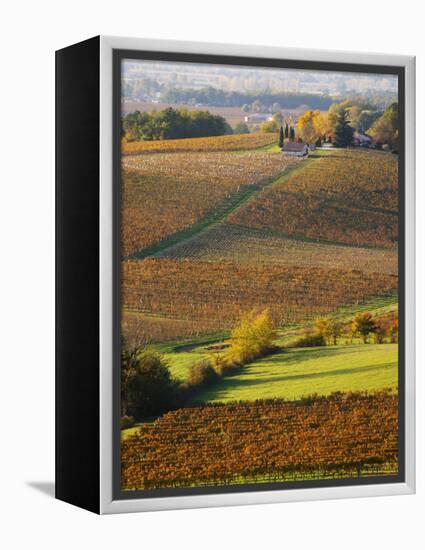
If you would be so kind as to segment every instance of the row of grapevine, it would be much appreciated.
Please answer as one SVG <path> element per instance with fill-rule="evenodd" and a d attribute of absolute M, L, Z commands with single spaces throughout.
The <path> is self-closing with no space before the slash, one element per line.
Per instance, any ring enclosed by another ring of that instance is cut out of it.
<path fill-rule="evenodd" d="M 237 154 L 222 152 L 201 153 L 162 153 L 127 157 L 123 157 L 121 217 L 122 238 L 122 255 L 127 256 L 136 251 L 153 244 L 184 228 L 191 226 L 206 216 L 228 200 L 243 187 L 262 183 L 284 171 L 289 166 L 297 161 L 279 154 L 253 153 L 248 152 Z"/>
<path fill-rule="evenodd" d="M 360 270 L 310 267 L 288 267 L 277 264 L 241 263 L 222 261 L 217 263 L 197 260 L 176 260 L 165 258 L 148 258 L 144 260 L 130 260 L 122 262 L 122 302 L 127 310 L 164 316 L 178 320 L 186 319 L 204 326 L 206 322 L 214 320 L 222 329 L 228 328 L 245 313 L 255 308 L 269 308 L 274 321 L 279 325 L 325 315 L 341 306 L 362 303 L 375 296 L 388 296 L 397 292 L 398 276 L 379 273 L 367 273 Z M 152 335 L 146 333 L 147 340 Z"/>
<path fill-rule="evenodd" d="M 334 152 L 331 156 L 310 163 L 305 170 L 293 174 L 288 178 L 269 187 L 228 218 L 231 223 L 253 228 L 274 230 L 289 235 L 350 244 L 389 248 L 396 248 L 398 239 L 398 163 L 394 155 L 371 151 L 346 150 Z"/>
<path fill-rule="evenodd" d="M 288 266 L 295 266 L 331 268 L 339 267 L 345 269 L 358 269 L 368 272 L 379 272 L 389 274 L 397 274 L 398 268 L 398 260 L 396 251 L 370 248 L 363 248 L 325 244 L 289 238 L 263 230 L 257 230 L 230 224 L 223 223 L 203 232 L 196 237 L 177 244 L 156 255 L 156 257 L 165 257 L 179 259 L 196 259 L 216 262 L 223 261 L 250 262 L 280 264 Z"/>
<path fill-rule="evenodd" d="M 143 425 L 138 433 L 122 442 L 121 459 L 122 488 L 128 490 L 275 481 L 291 479 L 308 479 L 312 477 L 348 477 L 381 473 L 396 473 L 398 458 L 398 396 L 388 391 L 382 391 L 372 394 L 362 393 L 334 394 L 329 397 L 313 397 L 297 402 L 286 402 L 282 400 L 261 401 L 181 409 L 166 414 L 152 423 Z"/>
<path fill-rule="evenodd" d="M 149 153 L 170 152 L 194 152 L 233 151 L 254 150 L 271 144 L 277 141 L 277 136 L 272 133 L 255 133 L 251 134 L 229 135 L 210 137 L 166 140 L 126 142 L 122 144 L 122 155 L 137 155 Z"/>

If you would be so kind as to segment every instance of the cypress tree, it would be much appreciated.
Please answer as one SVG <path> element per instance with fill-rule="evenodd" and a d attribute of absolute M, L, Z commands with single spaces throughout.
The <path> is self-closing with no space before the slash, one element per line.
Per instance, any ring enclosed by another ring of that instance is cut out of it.
<path fill-rule="evenodd" d="M 288 123 L 286 123 L 285 128 L 285 138 L 288 139 L 289 137 L 289 128 Z"/>
<path fill-rule="evenodd" d="M 279 136 L 279 147 L 282 148 L 284 143 L 284 131 L 282 126 L 280 127 Z"/>
<path fill-rule="evenodd" d="M 291 126 L 289 129 L 289 139 L 290 141 L 294 141 L 295 139 L 295 131 L 293 127 Z"/>

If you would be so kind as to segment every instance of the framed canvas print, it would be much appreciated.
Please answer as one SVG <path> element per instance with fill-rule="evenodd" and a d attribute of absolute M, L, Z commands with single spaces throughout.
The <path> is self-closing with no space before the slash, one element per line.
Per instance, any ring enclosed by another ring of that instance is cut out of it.
<path fill-rule="evenodd" d="M 412 493 L 415 487 L 414 408 L 414 167 L 415 79 L 414 57 L 118 38 L 101 36 L 56 52 L 56 285 L 56 497 L 98 513 L 106 513 Z"/>

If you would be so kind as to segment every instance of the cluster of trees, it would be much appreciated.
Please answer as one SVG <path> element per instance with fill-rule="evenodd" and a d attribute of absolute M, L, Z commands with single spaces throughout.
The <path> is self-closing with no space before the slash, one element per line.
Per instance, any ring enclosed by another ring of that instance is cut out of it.
<path fill-rule="evenodd" d="M 397 147 L 398 135 L 398 103 L 393 103 L 383 112 L 375 109 L 370 105 L 357 100 L 355 102 L 347 100 L 340 103 L 332 104 L 326 113 L 315 110 L 306 111 L 298 120 L 298 130 L 300 138 L 307 143 L 321 145 L 322 142 L 333 142 L 336 147 L 345 147 L 352 144 L 355 131 L 370 135 L 378 147 L 386 144 L 393 149 Z"/>
<path fill-rule="evenodd" d="M 152 350 L 140 347 L 129 350 L 123 350 L 121 356 L 121 413 L 123 419 L 132 418 L 139 419 L 157 415 L 174 408 L 179 402 L 178 381 L 172 378 L 169 367 L 160 354 Z"/>
<path fill-rule="evenodd" d="M 279 146 L 282 147 L 285 139 L 291 141 L 295 141 L 295 129 L 292 125 L 287 122 L 285 123 L 281 114 L 279 113 L 274 115 L 272 120 L 264 122 L 259 128 L 260 132 L 265 133 L 275 133 L 279 132 Z"/>
<path fill-rule="evenodd" d="M 295 109 L 303 105 L 309 105 L 311 108 L 325 110 L 332 104 L 332 100 L 331 96 L 303 93 L 277 92 L 250 92 L 228 91 L 210 86 L 201 89 L 181 88 L 171 88 L 164 91 L 161 97 L 161 101 L 172 103 L 180 103 L 192 105 L 199 105 L 223 107 L 225 106 L 240 107 L 246 112 L 275 112 L 281 109 Z"/>
<path fill-rule="evenodd" d="M 126 115 L 122 121 L 122 132 L 127 141 L 173 139 L 195 137 L 217 136 L 232 133 L 231 127 L 223 117 L 209 113 L 208 111 L 167 108 L 159 111 L 143 112 L 137 111 Z"/>
<path fill-rule="evenodd" d="M 367 132 L 379 146 L 387 145 L 394 149 L 398 149 L 399 128 L 398 119 L 399 121 L 398 108 L 398 103 L 392 103 L 384 112 L 380 117 L 376 119 Z"/>
<path fill-rule="evenodd" d="M 315 320 L 313 328 L 308 330 L 302 337 L 292 344 L 295 347 L 309 347 L 314 346 L 337 345 L 341 337 L 345 337 L 348 341 L 352 342 L 355 337 L 360 338 L 365 344 L 369 342 L 369 337 L 373 336 L 374 342 L 380 344 L 386 341 L 393 343 L 398 342 L 398 322 L 397 318 L 374 318 L 370 312 L 359 312 L 353 318 L 350 323 L 346 324 L 339 320 L 331 317 L 323 318 L 319 318 Z"/>
<path fill-rule="evenodd" d="M 337 108 L 333 105 L 326 114 L 319 111 L 307 111 L 298 119 L 298 131 L 301 139 L 309 144 L 315 144 L 319 146 L 324 142 L 333 142 L 336 147 L 345 147 L 352 144 L 355 129 L 350 125 L 349 111 L 344 108 Z"/>
<path fill-rule="evenodd" d="M 137 99 L 144 100 L 144 99 L 148 100 L 155 96 L 158 93 L 163 92 L 164 86 L 155 79 L 147 77 L 144 78 L 140 78 L 134 79 L 129 80 L 123 79 L 122 84 L 122 95 L 124 98 Z"/>
<path fill-rule="evenodd" d="M 214 383 L 221 377 L 236 372 L 245 364 L 274 351 L 273 341 L 276 335 L 273 323 L 267 310 L 259 312 L 254 310 L 244 316 L 231 332 L 230 338 L 224 353 L 212 352 L 210 360 L 203 360 L 192 365 L 187 378 L 184 382 L 174 379 L 164 358 L 157 352 L 142 346 L 129 350 L 123 350 L 121 356 L 121 405 L 122 427 L 129 427 L 136 420 L 158 415 L 180 407 L 199 390 Z"/>

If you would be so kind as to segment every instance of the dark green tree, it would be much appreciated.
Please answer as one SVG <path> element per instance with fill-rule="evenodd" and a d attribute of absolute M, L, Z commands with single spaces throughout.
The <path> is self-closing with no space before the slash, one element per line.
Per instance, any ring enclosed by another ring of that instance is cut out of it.
<path fill-rule="evenodd" d="M 285 125 L 285 138 L 288 139 L 289 137 L 289 126 L 287 122 Z"/>
<path fill-rule="evenodd" d="M 235 126 L 234 130 L 234 134 L 248 134 L 250 133 L 248 125 L 244 122 L 240 122 Z"/>
<path fill-rule="evenodd" d="M 122 414 L 129 414 L 138 420 L 160 414 L 174 407 L 177 399 L 177 384 L 172 378 L 168 366 L 157 352 L 143 349 L 136 349 L 122 353 L 121 379 L 122 401 Z"/>
<path fill-rule="evenodd" d="M 289 140 L 291 141 L 295 141 L 295 131 L 293 127 L 291 126 L 289 129 Z"/>
<path fill-rule="evenodd" d="M 179 109 L 167 108 L 160 111 L 153 111 L 149 113 L 143 113 L 137 112 L 128 114 L 123 118 L 122 127 L 125 135 L 130 141 L 141 140 L 177 139 L 181 138 L 215 136 L 233 133 L 232 129 L 225 119 L 218 115 L 214 115 L 207 111 L 196 110 L 192 111 L 182 108 Z"/>
<path fill-rule="evenodd" d="M 284 131 L 282 126 L 280 127 L 279 136 L 279 147 L 282 148 L 284 143 Z"/>
<path fill-rule="evenodd" d="M 346 147 L 352 145 L 353 139 L 354 129 L 350 126 L 349 113 L 347 109 L 342 109 L 335 115 L 335 127 L 334 134 L 335 132 L 334 145 L 337 147 Z"/>

